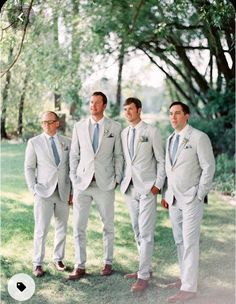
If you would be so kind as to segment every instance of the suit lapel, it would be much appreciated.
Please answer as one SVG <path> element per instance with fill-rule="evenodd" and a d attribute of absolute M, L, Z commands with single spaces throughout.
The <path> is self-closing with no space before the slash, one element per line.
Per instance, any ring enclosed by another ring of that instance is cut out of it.
<path fill-rule="evenodd" d="M 170 150 L 171 142 L 175 133 L 174 131 L 168 138 L 167 141 L 167 146 L 168 156 L 170 164 L 172 164 L 171 157 L 171 151 Z"/>
<path fill-rule="evenodd" d="M 90 118 L 87 118 L 85 121 L 85 127 L 83 131 L 82 129 L 82 133 L 84 130 L 85 134 L 85 140 L 87 140 L 88 138 L 90 149 L 91 147 L 91 150 L 94 154 L 92 143 L 92 138 L 90 136 Z"/>
<path fill-rule="evenodd" d="M 99 136 L 101 139 L 100 141 L 99 139 L 99 144 L 97 150 L 95 154 L 97 154 L 99 152 L 100 148 L 104 141 L 104 137 L 109 135 L 110 134 L 111 122 L 110 120 L 105 117 L 104 118 L 104 129 L 103 133 L 101 137 Z"/>
<path fill-rule="evenodd" d="M 128 154 L 129 159 L 131 160 L 130 154 L 129 151 L 129 144 L 128 139 L 130 127 L 127 127 L 123 132 L 122 136 L 124 140 L 124 146 L 123 144 L 124 152 L 127 156 Z"/>
<path fill-rule="evenodd" d="M 140 126 L 140 130 L 139 137 L 137 141 L 136 150 L 135 148 L 133 160 L 135 159 L 137 155 L 139 150 L 142 143 L 140 140 L 141 137 L 144 136 L 145 136 L 145 132 L 146 132 L 147 125 L 146 123 L 142 121 L 142 125 Z"/>
<path fill-rule="evenodd" d="M 60 166 L 60 165 L 64 159 L 65 158 L 65 154 L 64 150 L 66 146 L 66 144 L 63 139 L 59 134 L 58 136 L 58 140 L 60 144 L 61 154 L 60 162 L 58 166 Z"/>
<path fill-rule="evenodd" d="M 42 133 L 40 137 L 40 140 L 42 145 L 41 145 L 43 148 L 46 154 L 50 160 L 51 161 L 54 163 L 55 163 L 53 154 L 52 149 L 49 148 L 51 148 L 46 137 L 44 133 Z"/>
<path fill-rule="evenodd" d="M 193 128 L 190 126 L 188 126 L 188 129 L 183 140 L 178 149 L 176 155 L 175 160 L 173 164 L 173 166 L 176 162 L 179 156 L 186 145 L 190 138 L 190 136 L 192 132 Z"/>

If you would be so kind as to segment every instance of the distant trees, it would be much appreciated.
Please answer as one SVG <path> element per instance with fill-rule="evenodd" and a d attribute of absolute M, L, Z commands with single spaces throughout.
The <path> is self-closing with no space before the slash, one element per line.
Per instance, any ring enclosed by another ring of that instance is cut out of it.
<path fill-rule="evenodd" d="M 15 65 L 2 79 L 3 86 L 2 99 L 2 137 L 7 137 L 12 110 L 7 104 L 17 104 L 18 128 L 19 135 L 27 129 L 27 124 L 33 112 L 38 113 L 39 105 L 46 101 L 50 91 L 55 101 L 55 108 L 59 109 L 62 101 L 71 104 L 76 117 L 80 116 L 82 103 L 80 92 L 82 81 L 93 72 L 96 55 L 103 55 L 105 62 L 111 55 L 117 61 L 118 69 L 117 80 L 116 103 L 113 114 L 119 114 L 122 92 L 122 78 L 123 66 L 131 54 L 142 51 L 150 60 L 166 77 L 166 88 L 169 92 L 170 99 L 181 99 L 190 105 L 193 115 L 192 123 L 203 129 L 209 134 L 213 141 L 215 154 L 225 153 L 229 155 L 234 155 L 234 109 L 235 55 L 234 8 L 228 0 L 178 0 L 174 1 L 140 0 L 113 0 L 85 1 L 71 0 L 62 2 L 57 0 L 33 3 L 34 16 L 27 28 L 27 33 L 20 56 Z M 19 45 L 23 27 L 18 26 L 3 31 L 2 40 L 3 49 L 2 62 L 3 71 L 10 65 L 9 55 L 11 49 L 14 56 Z M 2 9 L 6 28 L 9 23 L 4 8 L 11 9 L 15 3 L 7 1 Z M 22 96 L 25 101 L 22 108 Z M 23 93 L 26 86 L 25 96 Z"/>
<path fill-rule="evenodd" d="M 112 0 L 108 2 L 103 0 L 86 4 L 93 30 L 99 37 L 105 53 L 116 53 L 121 40 L 123 44 L 123 62 L 126 54 L 138 50 L 143 51 L 153 64 L 165 75 L 171 94 L 172 99 L 181 99 L 189 104 L 194 115 L 193 123 L 208 132 L 213 141 L 215 153 L 219 154 L 225 152 L 234 155 L 234 103 L 235 63 L 235 48 L 234 9 L 231 3 L 225 0 L 217 1 L 204 0 L 152 1 L 120 1 Z M 111 45 L 110 38 L 112 33 L 116 35 L 118 43 Z M 205 70 L 199 70 L 200 65 L 205 66 Z M 102 23 L 98 16 L 103 16 Z"/>

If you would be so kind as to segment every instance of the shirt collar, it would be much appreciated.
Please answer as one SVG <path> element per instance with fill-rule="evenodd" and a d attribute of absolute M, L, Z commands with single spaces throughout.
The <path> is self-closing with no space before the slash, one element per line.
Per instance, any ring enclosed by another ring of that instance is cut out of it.
<path fill-rule="evenodd" d="M 143 123 L 142 119 L 135 127 L 130 126 L 130 129 L 136 129 L 137 130 L 142 127 Z"/>
<path fill-rule="evenodd" d="M 58 136 L 56 132 L 53 136 L 51 136 L 44 132 L 43 134 L 45 135 L 48 140 L 52 137 L 55 139 L 58 139 Z"/>
<path fill-rule="evenodd" d="M 188 124 L 178 133 L 175 132 L 175 137 L 177 134 L 180 135 L 181 138 L 185 137 L 186 134 L 189 128 L 189 125 Z"/>
<path fill-rule="evenodd" d="M 103 119 L 102 117 L 99 121 L 95 121 L 91 116 L 90 119 L 90 123 L 94 126 L 97 122 L 99 125 L 100 126 L 104 124 L 104 122 L 105 118 L 103 115 Z"/>

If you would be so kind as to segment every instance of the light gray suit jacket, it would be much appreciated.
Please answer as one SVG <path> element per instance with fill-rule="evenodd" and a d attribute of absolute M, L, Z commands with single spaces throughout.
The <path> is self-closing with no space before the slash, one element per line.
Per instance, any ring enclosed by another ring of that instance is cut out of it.
<path fill-rule="evenodd" d="M 120 136 L 121 126 L 119 123 L 105 117 L 104 124 L 104 133 L 100 142 L 96 153 L 94 153 L 89 132 L 89 126 L 90 120 L 89 118 L 83 119 L 75 124 L 72 137 L 72 143 L 70 157 L 70 177 L 73 184 L 73 188 L 82 191 L 86 189 L 90 184 L 94 175 L 98 187 L 102 190 L 106 191 L 114 189 L 117 183 L 121 183 L 123 168 L 123 155 Z"/>
<path fill-rule="evenodd" d="M 68 203 L 69 196 L 71 189 L 71 185 L 69 177 L 69 155 L 71 140 L 64 136 L 58 134 L 58 139 L 61 145 L 61 153 L 62 151 L 60 162 L 57 168 L 55 163 L 53 153 L 49 149 L 46 137 L 43 133 L 39 135 L 34 137 L 29 140 L 26 148 L 24 169 L 25 173 L 26 182 L 30 191 L 31 191 L 33 195 L 37 194 L 38 195 L 45 198 L 50 197 L 54 192 L 58 183 L 58 189 L 61 200 Z"/>
<path fill-rule="evenodd" d="M 212 183 L 215 170 L 215 162 L 211 143 L 208 137 L 205 133 L 190 126 L 188 126 L 187 132 L 183 141 L 180 145 L 176 155 L 175 162 L 171 165 L 170 154 L 170 143 L 174 133 L 169 136 L 166 147 L 166 160 L 167 188 L 165 195 L 165 199 L 171 206 L 174 197 L 182 203 L 189 203 L 197 196 L 200 201 L 203 201 L 205 196 L 207 195 L 211 188 Z"/>
<path fill-rule="evenodd" d="M 121 184 L 121 192 L 125 193 L 127 190 L 131 180 L 132 179 L 133 184 L 136 191 L 141 194 L 148 194 L 154 184 L 160 190 L 163 186 L 165 178 L 164 161 L 164 154 L 162 142 L 159 130 L 155 127 L 144 122 L 142 122 L 141 131 L 133 159 L 132 161 L 129 153 L 128 142 L 128 135 L 129 127 L 125 128 L 122 132 L 121 136 L 124 155 L 125 160 L 125 164 L 124 177 Z"/>

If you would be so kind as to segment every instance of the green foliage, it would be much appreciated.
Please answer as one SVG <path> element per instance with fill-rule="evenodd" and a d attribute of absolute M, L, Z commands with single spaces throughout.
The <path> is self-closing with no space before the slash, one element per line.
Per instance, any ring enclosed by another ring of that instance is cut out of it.
<path fill-rule="evenodd" d="M 11 71 L 11 78 L 7 102 L 7 130 L 11 133 L 15 133 L 17 124 L 18 108 L 23 86 L 23 81 L 26 75 L 29 79 L 25 100 L 23 131 L 27 134 L 38 132 L 35 116 L 46 107 L 53 108 L 54 96 L 55 92 L 65 104 L 73 105 L 77 107 L 73 116 L 80 119 L 84 103 L 81 90 L 82 84 L 94 71 L 99 72 L 110 64 L 111 57 L 114 62 L 119 56 L 119 50 L 124 46 L 125 61 L 129 59 L 129 55 L 142 51 L 153 59 L 152 64 L 166 73 L 171 93 L 163 98 L 166 103 L 171 99 L 179 99 L 189 103 L 193 114 L 191 120 L 194 125 L 207 132 L 212 141 L 215 155 L 226 153 L 232 156 L 234 152 L 235 115 L 234 110 L 234 65 L 235 57 L 233 53 L 234 45 L 234 11 L 230 2 L 225 0 L 213 1 L 186 0 L 166 1 L 149 0 L 149 1 L 132 0 L 66 1 L 50 0 L 34 2 L 33 9 L 35 15 L 27 29 L 27 33 L 19 59 Z M 13 57 L 17 54 L 22 36 L 22 28 L 16 25 L 3 32 L 1 43 L 3 51 L 1 65 L 4 71 L 12 61 L 9 57 L 9 50 L 13 48 Z M 2 17 L 3 28 L 9 25 L 10 14 L 14 17 L 16 6 L 14 0 L 6 2 Z M 109 114 L 115 117 L 119 116 L 119 109 L 114 106 L 109 109 Z M 96 60 L 99 55 L 104 57 L 99 67 Z M 128 86 L 135 90 L 131 82 Z M 204 65 L 205 71 L 199 69 Z"/>
<path fill-rule="evenodd" d="M 203 119 L 196 115 L 193 115 L 191 122 L 193 125 L 202 130 L 208 134 L 212 142 L 214 150 L 215 155 L 219 155 L 222 153 L 226 153 L 232 158 L 235 152 L 235 117 L 234 100 L 235 98 L 233 89 L 234 87 L 234 82 L 233 80 L 228 88 L 224 93 L 218 92 L 214 90 L 209 90 L 208 95 L 208 102 L 201 110 L 201 112 L 206 119 Z M 193 107 L 192 112 L 196 111 Z"/>
<path fill-rule="evenodd" d="M 235 157 L 231 158 L 226 154 L 220 154 L 216 159 L 216 169 L 214 181 L 214 186 L 213 184 L 214 189 L 226 195 L 236 196 L 235 195 Z"/>

